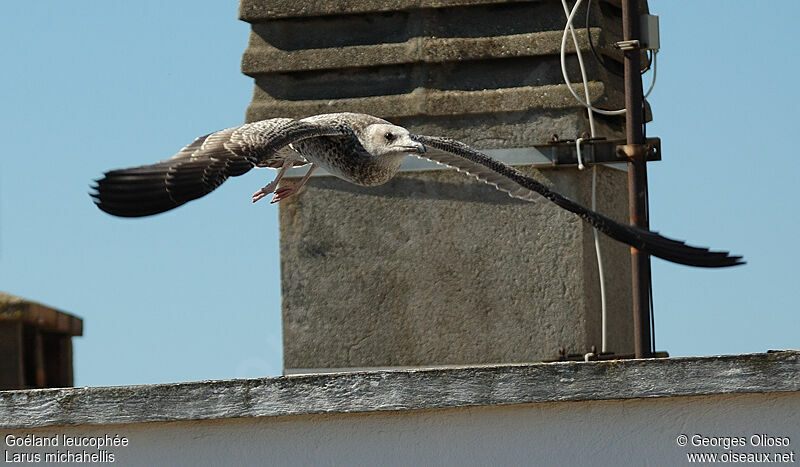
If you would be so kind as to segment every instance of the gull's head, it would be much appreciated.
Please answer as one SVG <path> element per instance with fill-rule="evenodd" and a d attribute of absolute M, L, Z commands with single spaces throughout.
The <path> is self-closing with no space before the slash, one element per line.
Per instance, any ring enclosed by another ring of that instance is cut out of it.
<path fill-rule="evenodd" d="M 371 154 L 378 157 L 383 156 L 399 156 L 418 155 L 425 152 L 425 146 L 414 140 L 405 128 L 390 124 L 380 123 L 369 125 L 365 130 L 361 139 L 362 146 Z"/>

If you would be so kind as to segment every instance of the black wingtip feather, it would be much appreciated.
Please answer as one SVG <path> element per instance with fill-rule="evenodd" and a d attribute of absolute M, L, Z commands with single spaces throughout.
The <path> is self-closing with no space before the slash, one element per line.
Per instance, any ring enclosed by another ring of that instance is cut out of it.
<path fill-rule="evenodd" d="M 216 188 L 207 186 L 201 173 L 191 177 L 184 177 L 171 193 L 169 186 L 170 178 L 170 167 L 163 164 L 149 166 L 116 170 L 108 172 L 91 187 L 96 192 L 89 194 L 99 209 L 109 214 L 120 217 L 140 217 L 152 215 L 167 211 L 206 194 Z"/>
<path fill-rule="evenodd" d="M 651 231 L 620 223 L 591 210 L 551 190 L 542 184 L 518 171 L 487 156 L 460 142 L 444 138 L 416 135 L 412 135 L 412 138 L 424 144 L 456 155 L 485 167 L 527 189 L 536 192 L 562 208 L 576 214 L 601 232 L 616 240 L 629 245 L 651 255 L 673 262 L 690 266 L 713 268 L 737 266 L 745 264 L 741 257 L 724 251 L 711 251 L 706 248 L 693 247 L 681 241 L 673 240 Z"/>

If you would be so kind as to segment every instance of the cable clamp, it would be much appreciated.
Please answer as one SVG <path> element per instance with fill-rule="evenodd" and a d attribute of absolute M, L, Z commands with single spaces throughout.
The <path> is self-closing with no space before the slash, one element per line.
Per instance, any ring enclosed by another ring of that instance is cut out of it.
<path fill-rule="evenodd" d="M 623 145 L 617 145 L 617 155 L 620 157 L 626 157 L 629 159 L 637 159 L 646 160 L 647 156 L 650 154 L 653 149 L 652 145 L 644 144 L 627 144 Z"/>
<path fill-rule="evenodd" d="M 640 49 L 641 45 L 639 40 L 627 40 L 625 41 L 621 41 L 614 43 L 614 46 L 623 51 L 634 50 Z"/>

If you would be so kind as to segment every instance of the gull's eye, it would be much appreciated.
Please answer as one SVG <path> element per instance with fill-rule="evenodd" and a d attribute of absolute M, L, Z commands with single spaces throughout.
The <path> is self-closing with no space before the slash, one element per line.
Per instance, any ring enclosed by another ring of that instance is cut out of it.
<path fill-rule="evenodd" d="M 387 141 L 390 142 L 394 140 L 395 139 L 395 135 L 393 133 L 389 132 L 387 132 L 384 136 Z"/>

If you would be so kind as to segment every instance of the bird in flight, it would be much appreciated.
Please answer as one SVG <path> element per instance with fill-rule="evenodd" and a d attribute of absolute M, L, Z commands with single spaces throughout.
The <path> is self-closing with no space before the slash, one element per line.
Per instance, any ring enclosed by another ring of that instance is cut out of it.
<path fill-rule="evenodd" d="M 406 129 L 374 116 L 355 113 L 331 113 L 301 119 L 273 118 L 215 132 L 199 138 L 170 158 L 154 164 L 110 171 L 97 181 L 91 194 L 97 206 L 107 213 L 122 217 L 142 217 L 167 211 L 210 193 L 229 177 L 241 175 L 256 167 L 269 167 L 279 169 L 275 179 L 252 195 L 253 203 L 273 194 L 272 202 L 278 202 L 298 194 L 316 167 L 322 167 L 332 174 L 354 184 L 372 186 L 388 182 L 397 172 L 404 158 L 408 156 L 421 157 L 466 173 L 518 199 L 533 201 L 542 197 L 577 215 L 606 235 L 656 257 L 685 265 L 701 267 L 724 267 L 743 264 L 742 258 L 725 252 L 690 246 L 681 241 L 669 239 L 654 232 L 617 222 L 568 199 L 515 169 L 495 160 L 460 142 L 446 138 L 411 134 Z M 277 187 L 289 167 L 311 164 L 307 174 L 296 184 Z"/>

